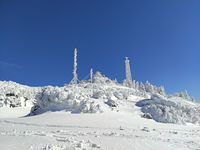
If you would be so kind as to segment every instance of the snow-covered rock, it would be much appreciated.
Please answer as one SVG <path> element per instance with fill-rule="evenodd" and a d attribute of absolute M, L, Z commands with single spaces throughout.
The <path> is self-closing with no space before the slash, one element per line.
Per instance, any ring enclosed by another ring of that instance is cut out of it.
<path fill-rule="evenodd" d="M 117 102 L 111 99 L 110 99 L 106 102 L 105 102 L 108 106 L 113 107 L 118 107 L 118 106 Z"/>

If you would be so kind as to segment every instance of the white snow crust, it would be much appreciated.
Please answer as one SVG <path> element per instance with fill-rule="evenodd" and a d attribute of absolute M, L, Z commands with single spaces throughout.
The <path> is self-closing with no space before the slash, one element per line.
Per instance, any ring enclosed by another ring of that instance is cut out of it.
<path fill-rule="evenodd" d="M 140 107 L 143 114 L 142 116 L 147 116 L 147 118 L 152 119 L 158 122 L 168 123 L 183 124 L 191 123 L 196 124 L 200 124 L 200 105 L 192 100 L 194 99 L 189 96 L 187 92 L 176 93 L 173 95 L 166 95 L 163 87 L 158 87 L 154 86 L 147 82 L 145 84 L 134 81 L 132 88 L 127 87 L 114 81 L 103 75 L 98 71 L 94 76 L 93 83 L 89 81 L 82 81 L 77 84 L 69 84 L 62 87 L 55 87 L 51 86 L 41 87 L 31 87 L 18 84 L 14 82 L 6 82 L 0 81 L 0 107 L 33 107 L 28 115 L 36 115 L 41 114 L 48 111 L 53 112 L 60 111 L 64 111 L 72 113 L 100 113 L 113 111 L 118 111 L 124 107 L 129 106 L 130 101 L 136 102 L 136 106 Z M 129 108 L 134 110 L 134 106 L 131 108 Z"/>
<path fill-rule="evenodd" d="M 144 83 L 134 82 L 133 88 L 127 87 L 112 80 L 98 72 L 94 75 L 93 84 L 89 81 L 82 81 L 77 84 L 68 84 L 62 87 L 55 87 L 51 86 L 41 87 L 32 87 L 26 86 L 12 82 L 8 82 L 4 81 L 0 82 L 0 149 L 5 150 L 101 150 L 158 150 L 162 149 L 169 150 L 200 150 L 200 134 L 199 121 L 200 112 L 199 103 L 195 102 L 186 92 L 177 93 L 172 95 L 167 95 L 162 87 L 153 86 L 148 82 Z"/>

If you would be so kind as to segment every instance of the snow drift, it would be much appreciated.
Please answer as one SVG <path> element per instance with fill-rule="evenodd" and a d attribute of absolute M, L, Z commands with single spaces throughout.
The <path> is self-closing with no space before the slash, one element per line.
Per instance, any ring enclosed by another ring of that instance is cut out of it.
<path fill-rule="evenodd" d="M 136 103 L 137 106 L 141 107 L 142 112 L 149 115 L 156 121 L 166 123 L 185 124 L 187 123 L 200 124 L 200 105 L 192 102 L 187 101 L 187 100 L 180 97 L 169 97 L 171 98 L 164 97 L 157 95 L 152 95 L 150 99 L 148 99 L 142 100 Z"/>

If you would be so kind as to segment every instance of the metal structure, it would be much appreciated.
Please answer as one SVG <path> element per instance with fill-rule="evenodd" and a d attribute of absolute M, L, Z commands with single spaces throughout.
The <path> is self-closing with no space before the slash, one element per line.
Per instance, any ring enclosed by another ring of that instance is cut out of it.
<path fill-rule="evenodd" d="M 93 82 L 93 69 L 91 67 L 90 72 L 90 80 L 92 84 Z"/>
<path fill-rule="evenodd" d="M 70 83 L 73 84 L 77 84 L 78 82 L 77 68 L 77 50 L 75 47 L 74 52 L 74 59 L 73 72 L 73 78 Z"/>
<path fill-rule="evenodd" d="M 125 67 L 126 77 L 125 84 L 130 87 L 132 87 L 133 83 L 132 78 L 130 65 L 128 57 L 125 57 Z"/>

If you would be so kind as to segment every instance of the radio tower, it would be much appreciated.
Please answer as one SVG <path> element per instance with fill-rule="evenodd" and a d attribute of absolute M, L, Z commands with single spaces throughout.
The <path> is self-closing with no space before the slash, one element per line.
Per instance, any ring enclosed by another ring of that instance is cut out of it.
<path fill-rule="evenodd" d="M 74 59 L 73 72 L 73 78 L 70 83 L 73 84 L 77 84 L 78 82 L 77 68 L 77 50 L 75 47 L 74 52 Z"/>
<path fill-rule="evenodd" d="M 93 69 L 91 67 L 90 72 L 90 80 L 92 84 L 93 82 Z"/>
<path fill-rule="evenodd" d="M 133 85 L 131 72 L 130 65 L 128 57 L 125 57 L 125 67 L 126 77 L 126 81 L 125 82 L 127 86 L 132 87 L 132 85 Z"/>

